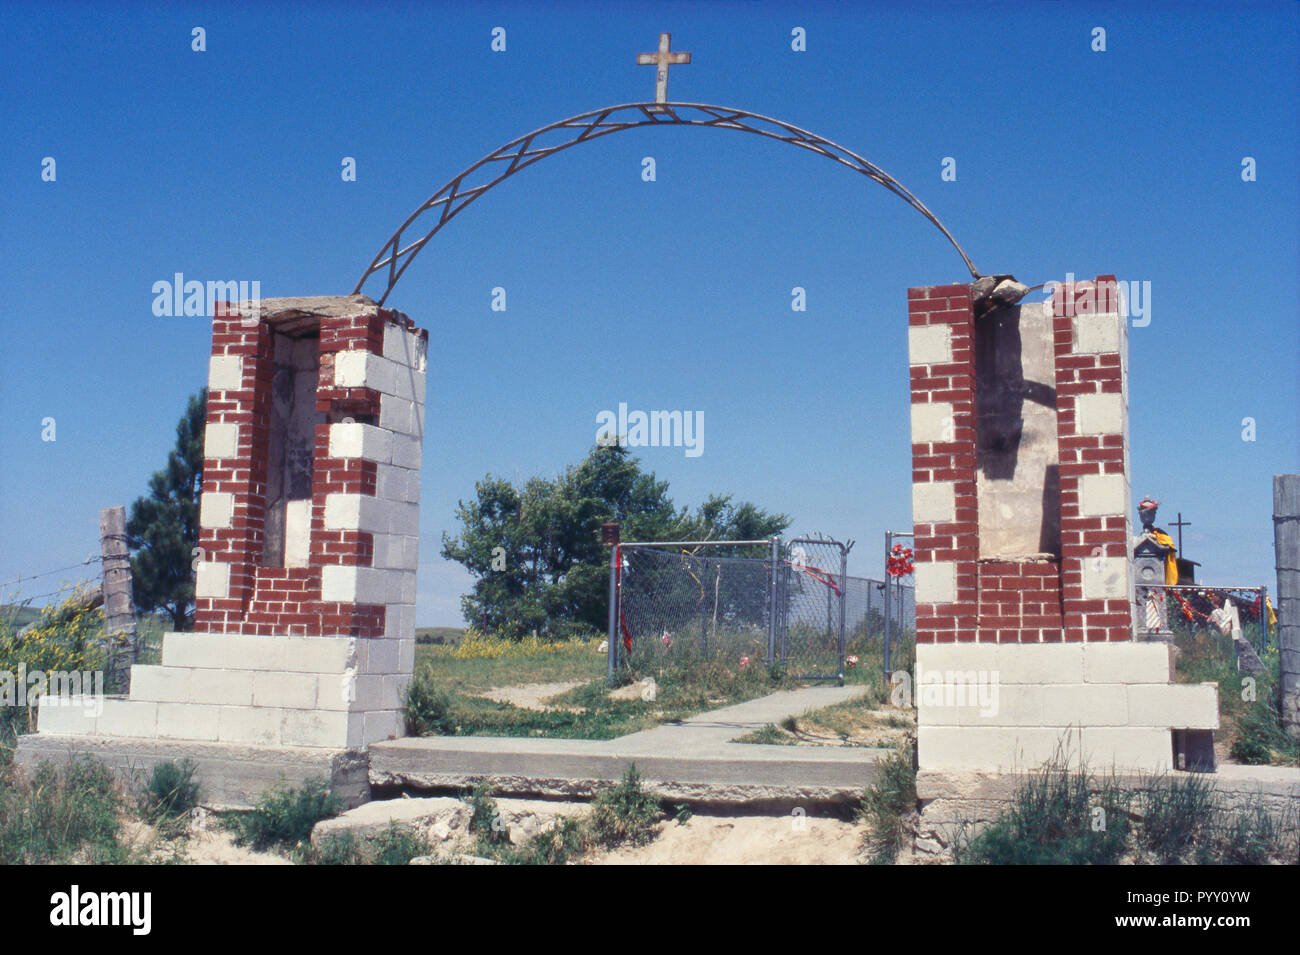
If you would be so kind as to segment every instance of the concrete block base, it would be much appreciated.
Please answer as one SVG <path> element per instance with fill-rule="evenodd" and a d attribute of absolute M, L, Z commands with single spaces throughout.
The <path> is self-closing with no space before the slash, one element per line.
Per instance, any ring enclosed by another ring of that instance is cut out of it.
<path fill-rule="evenodd" d="M 179 763 L 186 758 L 196 764 L 201 804 L 217 809 L 246 809 L 254 806 L 263 793 L 278 786 L 300 787 L 311 777 L 325 778 L 348 809 L 369 800 L 368 766 L 365 752 L 316 748 L 269 747 L 201 742 L 83 736 L 45 736 L 33 734 L 19 737 L 14 759 L 16 766 L 29 771 L 41 762 L 65 764 L 71 759 L 84 754 L 102 761 L 131 788 L 142 786 L 155 764 L 169 761 Z"/>
<path fill-rule="evenodd" d="M 1102 769 L 1152 772 L 1193 767 L 1187 761 L 1187 740 L 1196 741 L 1195 766 L 1212 769 L 1203 754 L 1207 745 L 1212 755 L 1213 730 L 1219 727 L 1217 685 L 1173 683 L 1169 644 L 1125 642 L 1028 644 L 966 643 L 920 645 L 917 649 L 918 762 L 922 770 L 1021 771 L 1055 760 Z M 1175 738 L 1183 743 L 1181 764 L 1175 749 Z"/>
<path fill-rule="evenodd" d="M 920 813 L 915 844 L 918 857 L 937 861 L 950 858 L 954 842 L 963 835 L 970 836 L 1005 812 L 1026 779 L 1026 774 L 920 769 L 917 774 L 916 785 Z M 1300 808 L 1300 770 L 1288 767 L 1225 765 L 1215 775 L 1207 777 L 1222 808 L 1229 811 L 1250 811 L 1258 805 L 1281 825 L 1292 819 Z M 1174 772 L 1164 777 L 1145 773 L 1114 774 L 1114 779 L 1120 786 L 1138 793 L 1187 774 Z M 1094 770 L 1094 783 L 1111 776 L 1106 770 Z"/>

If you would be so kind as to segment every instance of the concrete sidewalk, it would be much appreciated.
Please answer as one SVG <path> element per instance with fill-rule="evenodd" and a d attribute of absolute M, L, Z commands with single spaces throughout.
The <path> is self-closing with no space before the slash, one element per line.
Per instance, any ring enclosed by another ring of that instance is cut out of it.
<path fill-rule="evenodd" d="M 645 779 L 664 797 L 719 802 L 774 803 L 839 802 L 854 798 L 874 779 L 876 763 L 888 750 L 838 746 L 789 746 L 734 743 L 735 739 L 763 726 L 862 695 L 865 687 L 815 687 L 783 692 L 607 741 L 495 737 L 421 737 L 378 742 L 370 746 L 370 778 L 372 786 L 398 786 L 425 789 L 461 789 L 490 776 L 498 792 L 547 796 L 587 796 L 620 776 L 634 762 Z"/>

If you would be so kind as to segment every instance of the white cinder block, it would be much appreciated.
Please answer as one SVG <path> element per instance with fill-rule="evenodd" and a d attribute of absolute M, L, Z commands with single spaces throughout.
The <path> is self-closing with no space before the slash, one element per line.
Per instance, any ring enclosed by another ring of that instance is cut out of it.
<path fill-rule="evenodd" d="M 103 703 L 103 710 L 96 723 L 96 731 L 97 735 L 145 738 L 155 738 L 157 734 L 157 709 L 159 704 L 148 701 L 113 699 L 105 699 Z"/>
<path fill-rule="evenodd" d="M 1114 393 L 1080 394 L 1075 398 L 1076 422 L 1076 432 L 1082 435 L 1123 434 L 1124 429 L 1124 409 L 1122 396 Z"/>
<path fill-rule="evenodd" d="M 1129 703 L 1129 724 L 1133 726 L 1149 726 L 1170 729 L 1219 729 L 1218 690 L 1216 683 L 1201 684 L 1133 685 L 1126 687 Z"/>
<path fill-rule="evenodd" d="M 1076 684 L 1046 686 L 1035 689 L 1041 705 L 1042 726 L 1097 726 L 1128 725 L 1128 706 L 1127 687 L 1113 684 Z"/>
<path fill-rule="evenodd" d="M 390 432 L 372 425 L 357 423 L 341 423 L 330 424 L 329 439 L 329 456 L 337 458 L 357 458 L 384 463 L 392 462 L 394 435 Z"/>
<path fill-rule="evenodd" d="M 1116 313 L 1076 315 L 1074 320 L 1075 330 L 1075 354 L 1090 354 L 1114 352 L 1120 351 L 1121 335 L 1121 317 Z"/>
<path fill-rule="evenodd" d="M 1090 683 L 1136 684 L 1169 684 L 1173 678 L 1171 645 L 1157 641 L 1148 642 L 1122 641 L 1118 642 L 1092 642 L 1082 645 L 1084 660 L 1084 680 Z"/>
<path fill-rule="evenodd" d="M 1115 770 L 1136 770 L 1152 772 L 1170 769 L 1172 765 L 1172 740 L 1170 729 L 1131 727 L 1089 727 L 1082 730 L 1083 751 L 1089 767 L 1097 773 L 1106 773 Z"/>
<path fill-rule="evenodd" d="M 399 667 L 398 672 L 409 678 L 414 671 L 415 640 L 413 639 L 401 639 L 399 642 Z M 414 633 L 413 627 L 410 632 Z"/>
<path fill-rule="evenodd" d="M 420 432 L 415 424 L 415 404 L 412 400 L 389 395 L 381 395 L 379 425 L 384 428 L 407 435 L 414 435 Z"/>
<path fill-rule="evenodd" d="M 93 735 L 97 734 L 98 714 L 98 706 L 92 697 L 52 697 L 46 696 L 39 699 L 37 706 L 37 730 L 42 735 Z"/>
<path fill-rule="evenodd" d="M 208 385 L 210 392 L 229 390 L 239 390 L 242 386 L 242 356 L 213 355 L 210 360 Z"/>
<path fill-rule="evenodd" d="M 281 737 L 284 746 L 309 746 L 339 748 L 347 746 L 348 728 L 348 713 L 343 711 L 309 710 L 284 710 Z"/>
<path fill-rule="evenodd" d="M 396 467 L 390 464 L 379 464 L 376 470 L 376 497 L 382 500 L 405 502 L 409 501 L 409 477 L 412 473 L 409 469 Z"/>
<path fill-rule="evenodd" d="M 340 387 L 366 387 L 382 393 L 392 394 L 397 366 L 392 362 L 379 355 L 367 351 L 351 350 L 336 353 L 334 369 L 334 384 Z"/>
<path fill-rule="evenodd" d="M 954 603 L 957 597 L 956 574 L 956 564 L 951 562 L 916 563 L 914 574 L 915 589 L 914 594 L 917 603 Z"/>
<path fill-rule="evenodd" d="M 1004 686 L 997 681 L 996 674 L 973 670 L 969 671 L 925 671 L 919 675 L 915 690 L 919 726 L 941 725 L 964 726 L 1042 725 L 1040 699 L 1036 687 Z"/>
<path fill-rule="evenodd" d="M 1127 484 L 1123 474 L 1081 475 L 1079 485 L 1079 499 L 1080 517 L 1099 516 L 1124 515 L 1126 511 Z"/>
<path fill-rule="evenodd" d="M 200 506 L 200 527 L 218 529 L 230 527 L 233 514 L 234 499 L 233 494 L 225 492 L 202 492 Z"/>
<path fill-rule="evenodd" d="M 911 442 L 916 443 L 949 442 L 954 441 L 955 427 L 953 407 L 950 402 L 938 402 L 934 403 L 912 403 L 911 408 Z"/>
<path fill-rule="evenodd" d="M 399 738 L 405 735 L 399 714 L 393 711 L 369 712 L 364 714 L 364 739 L 367 744 L 390 738 Z"/>
<path fill-rule="evenodd" d="M 230 568 L 228 564 L 211 561 L 203 561 L 198 564 L 196 574 L 195 593 L 197 597 L 214 598 L 225 598 L 229 596 L 229 578 Z"/>
<path fill-rule="evenodd" d="M 418 534 L 419 526 L 419 510 L 418 505 L 409 503 L 391 502 L 388 506 L 388 533 L 404 536 L 410 536 Z"/>
<path fill-rule="evenodd" d="M 356 530 L 381 534 L 388 532 L 391 519 L 389 502 L 377 497 L 361 494 L 330 493 L 326 496 L 324 522 L 325 530 Z"/>
<path fill-rule="evenodd" d="M 190 700 L 190 679 L 191 669 L 184 667 L 172 667 L 137 664 L 131 667 L 130 676 L 130 698 L 138 700 L 159 702 L 184 703 Z"/>
<path fill-rule="evenodd" d="M 192 667 L 235 670 L 282 669 L 285 664 L 285 648 L 289 638 L 218 633 L 166 633 L 163 639 L 162 664 L 167 667 Z"/>
<path fill-rule="evenodd" d="M 157 715 L 157 736 L 163 738 L 194 740 L 215 742 L 218 738 L 219 720 L 219 708 L 215 706 L 199 705 L 188 703 L 159 703 Z"/>
<path fill-rule="evenodd" d="M 322 678 L 314 673 L 257 671 L 252 673 L 252 704 L 259 707 L 277 707 L 297 709 L 311 709 L 317 706 L 318 690 Z"/>
<path fill-rule="evenodd" d="M 918 748 L 920 765 L 927 769 L 1010 771 L 1033 769 L 1060 755 L 1067 763 L 1078 763 L 1079 731 L 1057 727 L 971 727 L 919 726 L 918 731 Z"/>
<path fill-rule="evenodd" d="M 356 690 L 357 670 L 349 670 L 340 675 L 329 675 L 323 674 L 316 676 L 318 683 L 316 707 L 323 710 L 332 710 L 347 711 L 353 708 L 356 698 Z"/>
<path fill-rule="evenodd" d="M 252 671 L 233 669 L 195 669 L 191 671 L 190 686 L 191 702 L 202 704 L 241 706 L 252 705 Z"/>
<path fill-rule="evenodd" d="M 237 453 L 238 441 L 238 425 L 231 423 L 208 423 L 205 428 L 204 449 L 205 457 L 214 459 L 234 457 Z"/>
<path fill-rule="evenodd" d="M 413 606 L 400 604 L 395 604 L 387 607 L 386 614 L 385 639 L 394 638 L 414 638 L 415 633 L 414 612 Z"/>
<path fill-rule="evenodd" d="M 395 639 L 381 638 L 364 640 L 359 643 L 358 666 L 361 671 L 368 674 L 394 674 L 399 672 L 399 641 Z M 394 608 L 390 607 L 388 613 L 392 613 Z"/>
<path fill-rule="evenodd" d="M 422 454 L 422 443 L 419 437 L 397 434 L 391 434 L 391 462 L 399 467 L 418 470 L 421 466 Z"/>
<path fill-rule="evenodd" d="M 282 739 L 281 731 L 284 711 L 277 708 L 227 706 L 219 708 L 218 725 L 218 741 L 223 742 L 262 745 L 281 745 Z"/>
<path fill-rule="evenodd" d="M 950 325 L 926 325 L 924 326 L 910 326 L 908 330 L 909 348 L 909 361 L 911 365 L 941 363 L 950 363 L 953 359 Z"/>
<path fill-rule="evenodd" d="M 278 668 L 286 671 L 323 674 L 340 674 L 356 665 L 356 639 L 344 636 L 280 637 L 286 643 L 283 666 Z"/>
<path fill-rule="evenodd" d="M 1026 644 L 951 643 L 947 644 L 923 644 L 916 647 L 918 682 L 922 673 L 929 671 L 946 671 L 959 672 L 980 671 L 996 673 L 1002 685 L 1031 684 L 1040 685 L 1084 683 L 1084 645 L 1079 643 Z"/>
<path fill-rule="evenodd" d="M 913 483 L 912 489 L 913 522 L 918 523 L 947 523 L 955 520 L 955 482 L 932 482 L 930 483 Z"/>
<path fill-rule="evenodd" d="M 1128 594 L 1128 559 L 1124 557 L 1099 556 L 1084 558 L 1081 563 L 1083 598 L 1087 600 L 1114 598 L 1125 598 Z"/>
<path fill-rule="evenodd" d="M 294 499 L 286 502 L 285 521 L 284 567 L 308 567 L 310 553 L 311 515 L 311 499 Z"/>

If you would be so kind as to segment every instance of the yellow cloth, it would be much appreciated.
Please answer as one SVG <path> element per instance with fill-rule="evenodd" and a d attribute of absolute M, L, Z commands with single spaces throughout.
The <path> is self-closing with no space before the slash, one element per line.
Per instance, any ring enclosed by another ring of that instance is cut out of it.
<path fill-rule="evenodd" d="M 1153 529 L 1153 536 L 1157 543 L 1168 548 L 1165 560 L 1165 585 L 1176 585 L 1179 581 L 1179 574 L 1177 564 L 1175 543 L 1169 535 L 1157 529 Z"/>
<path fill-rule="evenodd" d="M 1275 629 L 1277 622 L 1277 615 L 1271 602 L 1271 598 L 1266 595 L 1265 599 L 1266 611 L 1266 625 L 1267 631 L 1271 633 Z"/>

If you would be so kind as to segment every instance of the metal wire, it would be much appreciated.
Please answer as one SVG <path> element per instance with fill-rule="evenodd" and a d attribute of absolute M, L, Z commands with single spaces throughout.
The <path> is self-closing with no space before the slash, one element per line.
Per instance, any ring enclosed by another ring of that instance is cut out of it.
<path fill-rule="evenodd" d="M 705 104 L 681 103 L 632 103 L 586 112 L 549 125 L 503 145 L 457 175 L 417 208 L 387 241 L 359 279 L 352 294 L 360 294 L 366 282 L 377 272 L 387 271 L 384 289 L 377 302 L 382 305 L 407 267 L 429 240 L 464 208 L 500 182 L 536 162 L 575 145 L 629 129 L 650 126 L 694 126 L 742 131 L 775 139 L 814 152 L 862 174 L 896 194 L 933 224 L 956 249 L 973 278 L 981 277 L 970 258 L 934 214 L 910 192 L 888 174 L 859 155 L 820 136 L 788 123 L 744 110 Z M 419 217 L 436 209 L 436 222 L 421 236 L 403 247 L 402 236 Z M 536 146 L 536 139 L 557 130 L 571 134 L 571 139 L 545 146 Z M 479 170 L 491 167 L 484 180 L 466 185 L 466 180 Z"/>

